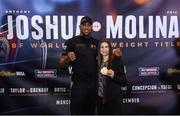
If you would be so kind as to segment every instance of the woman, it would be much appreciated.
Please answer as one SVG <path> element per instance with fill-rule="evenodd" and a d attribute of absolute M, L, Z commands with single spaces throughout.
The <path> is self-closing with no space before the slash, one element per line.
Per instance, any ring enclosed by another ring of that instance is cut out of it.
<path fill-rule="evenodd" d="M 98 114 L 120 114 L 121 112 L 121 108 L 120 108 L 122 97 L 121 90 L 121 86 L 125 84 L 126 84 L 126 79 L 124 71 L 124 66 L 121 60 L 121 57 L 113 56 L 112 53 L 112 48 L 110 42 L 106 39 L 101 39 L 99 43 L 98 50 L 98 64 L 99 68 L 98 87 L 98 100 L 97 104 Z"/>

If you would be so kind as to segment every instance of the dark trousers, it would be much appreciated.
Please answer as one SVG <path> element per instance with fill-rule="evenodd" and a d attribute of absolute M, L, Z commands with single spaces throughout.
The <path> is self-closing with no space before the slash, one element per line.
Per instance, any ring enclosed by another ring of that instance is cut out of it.
<path fill-rule="evenodd" d="M 121 114 L 121 103 L 117 102 L 107 102 L 103 103 L 102 100 L 102 98 L 98 97 L 97 100 L 97 111 L 99 115 L 116 115 Z"/>
<path fill-rule="evenodd" d="M 71 102 L 70 109 L 71 114 L 75 115 L 80 114 L 90 115 L 95 114 L 96 95 L 96 83 L 95 81 L 92 81 L 88 82 L 74 82 L 72 87 L 71 90 Z"/>

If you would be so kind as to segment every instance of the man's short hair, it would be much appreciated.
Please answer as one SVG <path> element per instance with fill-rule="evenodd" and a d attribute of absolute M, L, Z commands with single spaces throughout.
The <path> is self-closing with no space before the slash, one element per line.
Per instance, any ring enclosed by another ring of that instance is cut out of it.
<path fill-rule="evenodd" d="M 82 17 L 82 18 L 80 22 L 80 24 L 89 23 L 92 25 L 92 20 L 89 16 L 86 16 Z"/>

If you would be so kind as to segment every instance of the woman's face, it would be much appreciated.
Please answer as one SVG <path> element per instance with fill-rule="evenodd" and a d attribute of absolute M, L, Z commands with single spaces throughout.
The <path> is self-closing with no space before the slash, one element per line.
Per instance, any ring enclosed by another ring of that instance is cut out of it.
<path fill-rule="evenodd" d="M 100 53 L 102 56 L 106 56 L 109 55 L 109 48 L 108 43 L 104 42 L 102 42 L 100 46 Z"/>

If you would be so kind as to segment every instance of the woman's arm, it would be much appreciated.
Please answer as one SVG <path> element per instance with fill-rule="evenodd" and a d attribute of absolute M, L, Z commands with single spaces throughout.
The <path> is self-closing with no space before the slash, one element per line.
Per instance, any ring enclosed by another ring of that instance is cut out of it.
<path fill-rule="evenodd" d="M 126 85 L 127 79 L 126 81 L 126 76 L 124 68 L 124 64 L 121 59 L 121 57 L 114 57 L 114 58 L 112 62 L 112 69 L 114 72 L 114 77 L 112 79 L 116 82 L 122 85 Z"/>

